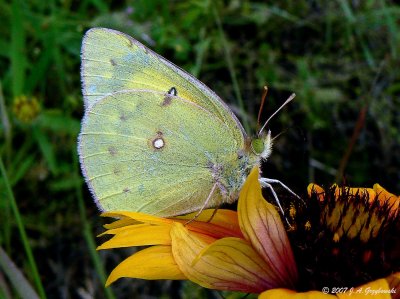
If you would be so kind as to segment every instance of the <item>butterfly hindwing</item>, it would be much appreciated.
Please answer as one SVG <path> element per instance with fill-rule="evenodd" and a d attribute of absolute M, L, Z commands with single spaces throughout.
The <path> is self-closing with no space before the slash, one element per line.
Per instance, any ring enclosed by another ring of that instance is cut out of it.
<path fill-rule="evenodd" d="M 224 165 L 237 159 L 237 153 L 241 146 L 234 138 L 228 125 L 206 109 L 190 101 L 161 92 L 136 90 L 117 92 L 96 100 L 85 113 L 79 140 L 79 151 L 82 169 L 88 184 L 100 206 L 106 211 L 125 210 L 139 211 L 162 216 L 169 216 L 199 210 L 203 205 L 214 183 L 212 166 L 217 164 Z M 210 206 L 222 201 L 220 192 L 214 192 Z"/>

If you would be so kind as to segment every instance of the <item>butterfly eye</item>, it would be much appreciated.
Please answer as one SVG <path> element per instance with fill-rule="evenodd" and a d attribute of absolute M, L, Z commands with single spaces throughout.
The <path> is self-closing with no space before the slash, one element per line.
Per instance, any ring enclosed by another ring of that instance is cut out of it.
<path fill-rule="evenodd" d="M 265 148 L 263 140 L 259 138 L 256 138 L 252 140 L 251 145 L 253 151 L 256 155 L 260 155 L 264 150 Z"/>

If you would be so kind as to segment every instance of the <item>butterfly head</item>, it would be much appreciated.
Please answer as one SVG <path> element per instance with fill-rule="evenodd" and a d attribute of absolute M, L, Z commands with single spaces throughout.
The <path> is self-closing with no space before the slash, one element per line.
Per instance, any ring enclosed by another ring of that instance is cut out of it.
<path fill-rule="evenodd" d="M 272 144 L 273 144 L 271 136 L 271 132 L 269 129 L 267 133 L 266 134 L 264 130 L 271 119 L 288 103 L 294 99 L 295 95 L 294 93 L 267 119 L 267 120 L 261 128 L 258 133 L 258 136 L 251 141 L 251 147 L 253 152 L 256 156 L 260 157 L 260 160 L 266 160 L 270 155 L 272 151 Z"/>
<path fill-rule="evenodd" d="M 269 131 L 265 134 L 262 134 L 255 138 L 251 141 L 251 147 L 254 154 L 258 156 L 262 160 L 266 160 L 270 155 L 272 150 L 272 146 L 271 131 Z"/>

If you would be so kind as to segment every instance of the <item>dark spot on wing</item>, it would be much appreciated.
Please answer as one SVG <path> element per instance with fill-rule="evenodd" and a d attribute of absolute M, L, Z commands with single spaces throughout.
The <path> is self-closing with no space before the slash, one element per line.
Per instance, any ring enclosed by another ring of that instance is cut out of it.
<path fill-rule="evenodd" d="M 108 148 L 108 150 L 111 156 L 115 156 L 117 153 L 117 149 L 115 147 L 111 146 Z"/>
<path fill-rule="evenodd" d="M 175 87 L 171 87 L 169 91 L 167 93 L 172 96 L 177 96 L 178 94 L 177 89 Z"/>
<path fill-rule="evenodd" d="M 171 103 L 174 96 L 177 96 L 177 91 L 175 87 L 171 87 L 167 93 L 166 93 L 162 103 L 161 106 L 167 106 Z"/>
<path fill-rule="evenodd" d="M 126 121 L 127 119 L 127 117 L 125 113 L 123 111 L 120 115 L 120 120 L 122 121 Z"/>
<path fill-rule="evenodd" d="M 126 186 L 123 190 L 124 193 L 128 193 L 130 190 L 131 189 L 127 187 Z"/>
<path fill-rule="evenodd" d="M 162 107 L 167 106 L 170 104 L 171 104 L 172 101 L 172 97 L 168 94 L 166 94 L 164 98 L 162 103 L 161 104 Z"/>
<path fill-rule="evenodd" d="M 117 64 L 114 59 L 110 59 L 110 62 L 112 66 L 116 66 Z"/>

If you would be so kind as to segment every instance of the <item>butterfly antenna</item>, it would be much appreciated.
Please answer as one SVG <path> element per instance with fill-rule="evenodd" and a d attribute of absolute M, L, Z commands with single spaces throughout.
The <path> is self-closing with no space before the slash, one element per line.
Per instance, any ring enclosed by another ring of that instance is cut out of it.
<path fill-rule="evenodd" d="M 287 129 L 286 129 L 282 131 L 276 135 L 270 140 L 273 141 L 278 138 L 280 137 L 278 136 L 280 136 L 287 132 Z"/>
<path fill-rule="evenodd" d="M 265 128 L 268 123 L 283 107 L 295 98 L 295 93 L 292 93 L 286 101 L 270 116 L 264 124 L 262 128 L 259 130 L 258 135 L 259 136 L 260 136 L 262 132 Z"/>
<path fill-rule="evenodd" d="M 263 108 L 265 104 L 267 93 L 268 95 L 268 87 L 266 86 L 264 86 L 264 88 L 262 96 L 261 103 L 259 111 L 257 121 L 257 125 L 259 129 L 260 126 L 260 121 Z"/>

